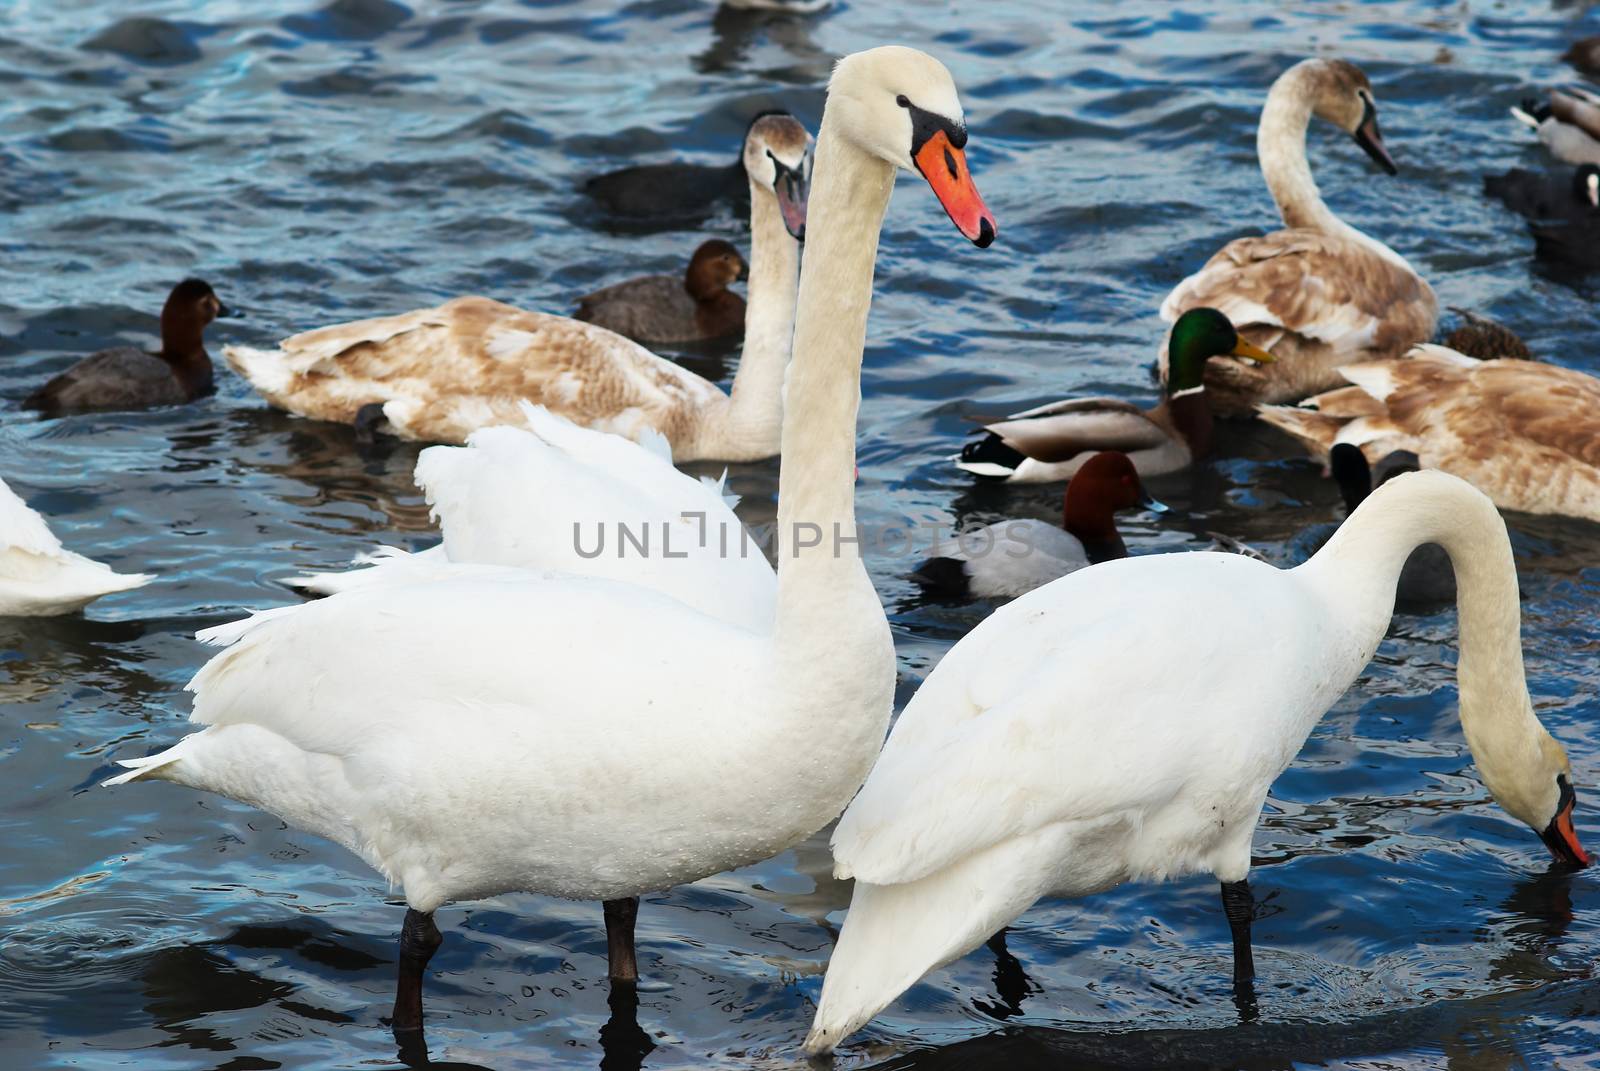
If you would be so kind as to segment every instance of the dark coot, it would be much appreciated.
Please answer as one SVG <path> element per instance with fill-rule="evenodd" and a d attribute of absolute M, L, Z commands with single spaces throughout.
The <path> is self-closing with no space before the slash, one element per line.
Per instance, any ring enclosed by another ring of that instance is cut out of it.
<path fill-rule="evenodd" d="M 1457 598 L 1454 571 L 1447 553 L 1437 544 L 1424 544 L 1414 550 L 1402 568 L 1396 590 L 1396 606 L 1403 609 L 1428 609 L 1452 602 Z M 1416 455 L 1409 451 L 1393 451 L 1380 460 L 1375 469 L 1370 467 L 1360 448 L 1347 443 L 1338 443 L 1330 451 L 1330 467 L 1346 504 L 1347 514 L 1354 511 L 1377 486 L 1402 473 L 1419 471 L 1420 463 Z M 1333 535 L 1331 531 L 1316 540 L 1317 550 Z"/>
<path fill-rule="evenodd" d="M 1585 164 L 1575 168 L 1564 168 L 1546 172 L 1517 168 L 1500 175 L 1484 176 L 1484 190 L 1487 196 L 1498 198 L 1517 214 L 1533 220 L 1551 221 L 1586 217 L 1600 209 L 1600 168 L 1593 164 Z"/>

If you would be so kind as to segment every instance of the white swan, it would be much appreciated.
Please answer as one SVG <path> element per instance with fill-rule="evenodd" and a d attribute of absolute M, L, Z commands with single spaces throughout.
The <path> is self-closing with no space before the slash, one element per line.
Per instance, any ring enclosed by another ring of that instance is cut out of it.
<path fill-rule="evenodd" d="M 328 595 L 384 583 L 416 581 L 447 574 L 450 562 L 512 566 L 621 580 L 666 594 L 699 611 L 754 631 L 771 630 L 778 582 L 758 540 L 741 525 L 720 482 L 693 478 L 674 469 L 666 439 L 651 431 L 638 442 L 579 427 L 541 408 L 524 404 L 527 429 L 505 426 L 475 431 L 465 447 L 433 446 L 421 452 L 414 475 L 442 529 L 443 542 L 413 555 L 387 546 L 357 559 L 365 568 L 292 577 L 288 585 L 310 595 Z"/>
<path fill-rule="evenodd" d="M 622 336 L 581 320 L 520 309 L 481 297 L 462 297 L 431 309 L 325 327 L 285 338 L 273 352 L 232 345 L 223 350 L 228 363 L 273 405 L 301 416 L 366 425 L 380 417 L 394 433 L 408 439 L 459 444 L 477 428 L 518 422 L 522 400 L 536 401 L 586 426 L 635 438 L 651 428 L 668 437 L 676 459 L 757 460 L 777 454 L 782 418 L 782 384 L 794 323 L 799 234 L 805 224 L 805 160 L 812 141 L 802 125 L 785 113 L 757 118 L 746 136 L 743 158 L 750 185 L 752 246 L 743 356 L 729 392 Z"/>
<path fill-rule="evenodd" d="M 0 616 L 53 616 L 74 612 L 104 595 L 139 588 L 155 578 L 146 574 L 118 574 L 107 566 L 65 549 L 41 517 L 0 479 Z"/>
<path fill-rule="evenodd" d="M 440 938 L 430 916 L 441 904 L 517 890 L 605 902 L 613 978 L 636 977 L 632 932 L 638 896 L 765 858 L 809 836 L 841 811 L 867 774 L 888 725 L 895 675 L 894 650 L 885 616 L 853 540 L 854 434 L 876 244 L 898 166 L 921 169 L 963 233 L 986 246 L 995 228 L 965 169 L 963 113 L 946 68 L 918 51 L 890 46 L 843 58 L 831 81 L 816 158 L 809 236 L 787 392 L 779 498 L 780 531 L 800 534 L 783 545 L 773 632 L 745 631 L 634 584 L 463 564 L 437 580 L 367 589 L 273 612 L 230 630 L 237 642 L 196 674 L 193 720 L 205 727 L 108 783 L 154 778 L 214 791 L 263 808 L 347 847 L 403 888 L 409 909 L 402 934 L 394 1026 L 420 1029 L 422 972 Z"/>
<path fill-rule="evenodd" d="M 1313 559 L 1287 572 L 1239 555 L 1201 552 L 1144 556 L 1109 562 L 1070 575 L 1002 607 L 950 650 L 902 713 L 869 779 L 838 825 L 833 840 L 837 876 L 856 878 L 852 902 L 831 961 L 806 1049 L 827 1052 L 924 974 L 976 947 L 1044 895 L 1084 896 L 1130 880 L 1162 880 L 1199 872 L 1216 874 L 1234 933 L 1236 983 L 1251 978 L 1249 873 L 1252 833 L 1270 785 L 1293 759 L 1317 722 L 1367 665 L 1390 623 L 1397 575 L 1413 548 L 1433 541 L 1448 550 L 1459 581 L 1460 722 L 1484 783 L 1504 809 L 1539 832 L 1558 861 L 1587 865 L 1572 825 L 1574 799 L 1566 753 L 1535 717 L 1523 676 L 1516 576 L 1505 526 L 1488 498 L 1452 476 L 1425 471 L 1397 477 L 1374 492 Z"/>

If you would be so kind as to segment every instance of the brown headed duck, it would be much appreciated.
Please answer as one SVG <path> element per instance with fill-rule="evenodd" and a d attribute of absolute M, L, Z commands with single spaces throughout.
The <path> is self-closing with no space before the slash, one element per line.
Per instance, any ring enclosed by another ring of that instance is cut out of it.
<path fill-rule="evenodd" d="M 151 353 L 128 346 L 102 351 L 81 360 L 46 384 L 22 402 L 24 407 L 54 414 L 76 411 L 128 409 L 190 402 L 215 391 L 211 361 L 204 347 L 203 330 L 215 319 L 232 315 L 205 281 L 191 277 L 174 286 L 160 315 L 161 350 Z"/>
<path fill-rule="evenodd" d="M 720 238 L 703 242 L 695 251 L 682 278 L 666 275 L 641 276 L 600 290 L 581 298 L 573 318 L 601 326 L 646 345 L 660 345 L 720 339 L 743 332 L 746 301 L 727 286 L 743 277 L 748 267 L 736 248 Z"/>

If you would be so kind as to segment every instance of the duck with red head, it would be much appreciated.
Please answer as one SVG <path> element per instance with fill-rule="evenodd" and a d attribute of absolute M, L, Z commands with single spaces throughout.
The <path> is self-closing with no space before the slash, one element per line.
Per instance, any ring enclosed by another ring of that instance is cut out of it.
<path fill-rule="evenodd" d="M 22 406 L 54 415 L 75 411 L 129 409 L 186 403 L 215 392 L 212 365 L 204 346 L 203 330 L 216 319 L 234 315 L 218 298 L 208 282 L 191 277 L 174 286 L 160 315 L 161 350 L 151 353 L 128 346 L 102 351 L 83 359 L 54 378 L 25 400 Z"/>
<path fill-rule="evenodd" d="M 1126 557 L 1128 552 L 1114 521 L 1116 512 L 1138 508 L 1164 513 L 1168 509 L 1145 491 L 1132 461 L 1124 453 L 1109 451 L 1092 456 L 1073 477 L 1064 494 L 1064 530 L 1038 518 L 1005 520 L 959 534 L 953 543 L 940 548 L 948 552 L 923 561 L 911 578 L 930 593 L 953 597 L 1015 597 L 1089 565 Z"/>

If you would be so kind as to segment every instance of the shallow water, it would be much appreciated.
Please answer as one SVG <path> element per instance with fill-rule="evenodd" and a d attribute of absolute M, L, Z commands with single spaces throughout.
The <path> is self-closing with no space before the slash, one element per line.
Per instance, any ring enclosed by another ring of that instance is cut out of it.
<path fill-rule="evenodd" d="M 1253 117 L 1273 75 L 1310 51 L 1346 55 L 1371 74 L 1401 178 L 1379 176 L 1347 138 L 1314 130 L 1313 165 L 1335 208 L 1403 251 L 1450 303 L 1501 316 L 1546 357 L 1598 372 L 1590 288 L 1536 271 L 1521 225 L 1477 194 L 1481 172 L 1541 160 L 1504 108 L 1565 71 L 1555 61 L 1568 39 L 1600 28 L 1585 6 L 1410 2 L 1062 5 L 846 3 L 812 19 L 718 12 L 697 0 L 282 4 L 146 0 L 131 20 L 121 5 L 11 0 L 0 44 L 0 470 L 75 549 L 161 582 L 96 604 L 85 617 L 0 625 L 0 1063 L 7 1067 L 272 1068 L 391 1066 L 401 1060 L 385 1028 L 400 910 L 353 856 L 247 808 L 170 786 L 98 790 L 114 758 L 141 755 L 181 735 L 185 682 L 207 654 L 189 636 L 246 608 L 292 602 L 276 579 L 305 566 L 333 566 L 376 541 L 420 546 L 431 528 L 409 474 L 414 448 L 362 459 L 348 431 L 272 413 L 226 370 L 216 399 L 181 409 L 36 422 L 14 400 L 82 352 L 149 338 L 170 281 L 199 272 L 249 318 L 216 325 L 213 342 L 263 343 L 319 323 L 415 307 L 469 291 L 556 311 L 599 283 L 678 265 L 701 235 L 599 230 L 575 188 L 594 171 L 673 155 L 730 162 L 749 114 L 781 103 L 815 126 L 831 57 L 888 40 L 928 48 L 952 67 L 970 115 L 972 166 L 1002 235 L 986 252 L 963 243 L 919 182 L 904 182 L 885 229 L 866 366 L 860 438 L 862 519 L 894 524 L 1056 512 L 1059 488 L 980 489 L 945 463 L 973 419 L 1090 388 L 1147 398 L 1162 295 L 1227 238 L 1274 222 L 1253 161 Z M 1261 1022 L 1241 1026 L 1229 997 L 1227 933 L 1213 883 L 1202 878 L 1036 907 L 1009 934 L 1010 962 L 983 950 L 929 976 L 850 1043 L 841 1066 L 896 1068 L 1528 1068 L 1600 1066 L 1596 876 L 1548 874 L 1545 849 L 1487 800 L 1454 722 L 1454 612 L 1400 617 L 1370 670 L 1327 717 L 1274 791 L 1256 837 Z M 822 836 L 767 863 L 647 899 L 639 920 L 641 967 L 652 980 L 636 1010 L 608 1007 L 599 907 L 521 896 L 445 910 L 427 998 L 432 1059 L 462 1067 L 793 1067 L 849 887 L 832 880 Z M 1539 713 L 1570 750 L 1580 791 L 1600 780 L 1595 613 L 1600 531 L 1585 523 L 1514 516 L 1531 687 Z M 1176 513 L 1123 525 L 1135 553 L 1201 547 L 1219 529 L 1288 561 L 1302 528 L 1338 517 L 1337 492 L 1268 429 L 1239 426 L 1211 466 L 1151 484 Z M 903 576 L 908 562 L 879 553 L 869 560 L 900 645 L 903 701 L 939 655 L 989 609 L 922 605 Z M 734 468 L 747 520 L 771 519 L 776 463 Z M 725 212 L 705 229 L 745 244 L 744 226 Z M 1580 809 L 1580 833 L 1600 841 L 1600 822 Z"/>

